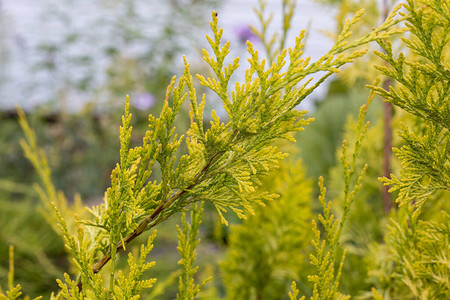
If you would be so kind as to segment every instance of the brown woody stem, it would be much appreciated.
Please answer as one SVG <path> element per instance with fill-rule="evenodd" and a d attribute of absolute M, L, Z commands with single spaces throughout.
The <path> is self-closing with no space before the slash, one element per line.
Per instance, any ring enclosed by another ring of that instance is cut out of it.
<path fill-rule="evenodd" d="M 390 178 L 391 171 L 391 167 L 390 160 L 392 153 L 392 112 L 393 114 L 392 104 L 388 102 L 383 102 L 384 126 L 383 161 L 383 176 L 386 178 Z M 390 212 L 392 205 L 392 200 L 390 195 L 388 186 L 383 185 L 382 189 L 383 201 L 383 209 L 385 214 L 388 214 Z M 392 80 L 388 78 L 383 82 L 383 88 L 388 92 L 391 84 L 392 84 Z M 385 0 L 383 4 L 384 4 L 384 19 L 388 18 L 389 10 L 389 6 L 387 1 Z"/>

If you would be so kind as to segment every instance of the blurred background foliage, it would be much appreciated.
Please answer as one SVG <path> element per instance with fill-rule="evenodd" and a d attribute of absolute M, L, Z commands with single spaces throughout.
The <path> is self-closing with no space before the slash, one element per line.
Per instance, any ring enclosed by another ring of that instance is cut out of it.
<path fill-rule="evenodd" d="M 312 231 L 304 230 L 310 226 L 312 215 L 311 209 L 312 195 L 312 181 L 306 178 L 304 168 L 301 162 L 290 158 L 283 162 L 278 170 L 263 181 L 263 186 L 267 191 L 281 195 L 278 199 L 256 209 L 255 214 L 240 224 L 231 225 L 226 254 L 225 258 L 221 264 L 223 275 L 223 282 L 226 283 L 227 299 L 284 299 L 288 288 L 293 280 L 304 284 L 301 288 L 306 288 L 306 274 L 310 274 L 310 267 L 306 258 L 310 241 L 312 237 Z"/>
<path fill-rule="evenodd" d="M 118 128 L 124 102 L 111 99 L 124 99 L 124 94 L 131 93 L 135 142 L 145 133 L 148 113 L 158 114 L 167 85 L 187 44 L 199 45 L 199 37 L 193 28 L 207 28 L 209 12 L 221 2 L 216 0 L 150 1 L 149 6 L 157 4 L 163 10 L 141 9 L 145 1 L 94 1 L 105 12 L 86 24 L 97 26 L 95 31 L 70 26 L 79 8 L 76 1 L 48 1 L 49 9 L 44 17 L 69 29 L 61 39 L 39 45 L 41 59 L 36 64 L 36 72 L 42 72 L 51 77 L 61 76 L 60 85 L 56 86 L 49 103 L 28 111 L 28 118 L 37 134 L 37 139 L 50 160 L 55 186 L 72 199 L 77 192 L 88 206 L 101 198 L 109 182 L 109 175 L 118 157 Z M 366 102 L 369 92 L 365 85 L 372 82 L 376 73 L 372 66 L 378 60 L 371 53 L 345 69 L 330 83 L 327 94 L 321 99 L 316 99 L 310 115 L 317 120 L 298 134 L 295 146 L 279 145 L 291 154 L 276 173 L 263 180 L 265 190 L 281 194 L 279 200 L 257 209 L 256 214 L 244 221 L 229 217 L 234 223 L 227 228 L 221 225 L 213 209 L 206 205 L 201 228 L 198 252 L 199 278 L 215 275 L 199 295 L 198 299 L 286 299 L 291 280 L 295 279 L 304 293 L 310 293 L 306 276 L 309 272 L 307 253 L 312 234 L 310 224 L 312 216 L 318 211 L 316 178 L 324 176 L 337 217 L 342 213 L 343 185 L 338 149 L 344 137 L 351 143 L 355 136 L 354 125 L 359 107 Z M 22 136 L 14 109 L 0 112 L 0 285 L 6 287 L 8 246 L 15 245 L 16 282 L 22 285 L 24 293 L 31 296 L 48 295 L 57 288 L 55 282 L 70 267 L 62 240 L 42 216 L 33 187 L 36 177 L 30 163 L 24 157 L 19 142 Z M 387 219 L 396 214 L 395 209 L 386 215 L 383 209 L 381 183 L 376 179 L 382 175 L 383 143 L 383 122 L 382 99 L 371 105 L 367 119 L 372 123 L 358 159 L 359 165 L 370 164 L 359 197 L 354 204 L 341 241 L 347 252 L 341 283 L 343 292 L 365 299 L 372 285 L 389 284 L 381 280 L 390 269 L 385 265 L 383 244 Z M 150 255 L 157 263 L 150 275 L 159 279 L 150 297 L 154 299 L 171 299 L 176 298 L 178 259 L 175 224 L 179 223 L 176 216 L 159 227 L 154 249 Z M 336 32 L 326 33 L 331 39 L 339 32 L 345 18 L 361 7 L 366 7 L 365 22 L 357 29 L 365 33 L 382 21 L 383 11 L 378 0 L 315 0 L 320 3 L 337 7 Z M 72 51 L 86 45 L 93 47 L 98 40 L 107 40 L 100 48 L 100 56 L 104 59 L 101 70 L 89 68 L 99 54 L 91 51 Z M 90 101 L 78 111 L 67 111 L 67 103 L 83 95 L 90 95 Z M 416 119 L 396 110 L 393 119 L 393 129 L 398 128 L 400 122 L 415 123 Z M 440 206 L 439 194 L 426 212 L 425 219 L 433 219 L 440 209 L 431 209 L 433 205 Z M 140 30 L 155 23 L 161 25 L 152 37 Z M 176 127 L 183 129 L 188 125 L 187 106 Z M 397 174 L 399 167 L 392 156 L 392 173 Z M 78 77 L 71 77 L 66 69 L 78 69 Z M 394 135 L 393 146 L 400 146 L 400 140 Z M 0 48 L 2 60 L 7 49 Z M 152 15 L 142 16 L 143 11 L 151 11 Z M 0 82 L 5 75 L 0 72 Z"/>

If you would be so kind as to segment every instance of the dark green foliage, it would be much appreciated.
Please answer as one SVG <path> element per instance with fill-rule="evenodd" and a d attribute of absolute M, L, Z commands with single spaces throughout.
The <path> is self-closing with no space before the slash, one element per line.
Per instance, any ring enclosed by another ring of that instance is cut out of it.
<path fill-rule="evenodd" d="M 330 91 L 324 99 L 317 103 L 315 109 L 309 114 L 316 120 L 305 131 L 296 135 L 297 145 L 300 149 L 299 155 L 307 168 L 309 178 L 317 178 L 322 175 L 326 181 L 331 178 L 331 169 L 337 164 L 339 160 L 336 154 L 343 138 L 348 139 L 345 133 L 349 130 L 348 119 L 349 114 L 354 115 L 356 118 L 359 107 L 365 103 L 369 92 L 358 83 L 350 89 L 347 86 L 343 91 L 338 93 Z M 367 118 L 371 122 L 379 119 L 380 106 L 377 101 L 371 105 Z M 330 90 L 336 85 L 343 84 L 341 80 L 331 83 Z M 339 177 L 341 177 L 340 171 L 338 171 Z M 361 161 L 368 161 L 361 158 Z"/>
<path fill-rule="evenodd" d="M 45 109 L 38 109 L 32 114 L 27 114 L 31 126 L 35 129 L 36 135 L 48 158 L 54 175 L 53 182 L 58 189 L 64 189 L 69 198 L 78 193 L 86 200 L 95 201 L 95 197 L 103 192 L 108 184 L 108 170 L 118 157 L 112 150 L 118 151 L 118 144 L 116 140 L 116 131 L 112 129 L 116 122 L 115 113 L 109 112 L 99 115 L 91 107 L 86 107 L 85 111 L 71 114 L 57 114 Z M 17 113 L 12 113 L 9 119 L 6 113 L 0 113 L 0 141 L 2 145 L 0 152 L 2 165 L 0 167 L 0 191 L 11 192 L 13 197 L 17 197 L 21 190 L 15 188 L 13 192 L 6 186 L 16 183 L 30 185 L 37 180 L 29 162 L 23 159 L 19 143 L 20 137 L 17 133 L 21 128 L 17 123 Z"/>
<path fill-rule="evenodd" d="M 22 294 L 21 288 L 20 284 L 14 285 L 14 277 L 15 273 L 14 262 L 14 246 L 10 246 L 9 249 L 9 260 L 8 281 L 8 290 L 4 294 L 0 285 L 0 299 L 3 300 L 13 300 L 19 298 Z M 38 297 L 33 300 L 37 300 L 42 299 L 42 297 Z"/>
<path fill-rule="evenodd" d="M 63 243 L 58 236 L 46 222 L 43 216 L 35 210 L 29 208 L 35 206 L 29 201 L 15 201 L 5 198 L 0 198 L 0 204 L 1 208 L 0 215 L 0 284 L 4 289 L 7 282 L 8 266 L 7 262 L 9 245 L 14 245 L 15 249 L 14 253 L 15 269 L 14 281 L 23 285 L 22 291 L 26 295 L 43 295 L 48 298 L 51 291 L 55 289 L 55 279 L 63 274 L 69 265 L 67 261 Z"/>

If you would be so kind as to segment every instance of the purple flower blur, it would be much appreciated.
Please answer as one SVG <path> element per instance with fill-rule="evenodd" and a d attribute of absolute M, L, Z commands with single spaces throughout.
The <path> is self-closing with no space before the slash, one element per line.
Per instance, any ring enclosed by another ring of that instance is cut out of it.
<path fill-rule="evenodd" d="M 135 99 L 131 101 L 131 104 L 136 108 L 140 110 L 145 111 L 149 109 L 155 105 L 156 100 L 153 94 L 149 93 L 139 93 L 135 98 Z"/>
<path fill-rule="evenodd" d="M 259 41 L 259 37 L 252 31 L 249 25 L 242 25 L 234 27 L 234 31 L 240 42 L 241 42 L 244 44 L 246 44 L 247 40 L 251 42 L 257 42 Z"/>

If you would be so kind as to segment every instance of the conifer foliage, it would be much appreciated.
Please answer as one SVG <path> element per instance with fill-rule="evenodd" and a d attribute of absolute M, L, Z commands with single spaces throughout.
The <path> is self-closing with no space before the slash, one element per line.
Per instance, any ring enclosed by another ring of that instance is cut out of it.
<path fill-rule="evenodd" d="M 259 191 L 260 178 L 276 168 L 285 155 L 273 145 L 277 139 L 293 140 L 293 133 L 301 130 L 313 120 L 303 118 L 305 111 L 298 111 L 294 108 L 330 75 L 337 72 L 339 67 L 365 54 L 365 50 L 353 50 L 369 42 L 385 38 L 402 31 L 393 27 L 401 19 L 395 19 L 397 7 L 384 24 L 363 36 L 352 40 L 350 27 L 358 22 L 363 12 L 357 12 L 354 18 L 346 22 L 336 44 L 315 63 L 302 56 L 304 30 L 299 34 L 293 47 L 281 50 L 268 65 L 251 43 L 247 42 L 250 66 L 245 72 L 244 83 L 230 84 L 230 78 L 239 66 L 239 57 L 227 64 L 230 42 L 222 43 L 222 30 L 218 26 L 217 14 L 213 11 L 211 25 L 212 35 L 206 37 L 213 52 L 203 51 L 204 59 L 214 72 L 214 77 L 197 75 L 199 82 L 219 96 L 227 115 L 224 122 L 213 110 L 209 127 L 204 122 L 205 94 L 199 101 L 186 57 L 184 73 L 178 80 L 173 77 L 168 87 L 160 117 L 149 115 L 148 129 L 140 146 L 131 147 L 132 126 L 128 98 L 120 129 L 120 159 L 111 174 L 111 185 L 104 194 L 103 203 L 90 209 L 90 215 L 76 216 L 70 219 L 70 206 L 62 195 L 57 193 L 49 180 L 50 174 L 45 158 L 36 146 L 33 133 L 22 114 L 21 123 L 27 138 L 23 144 L 28 157 L 40 158 L 32 160 L 43 183 L 39 194 L 46 208 L 53 208 L 67 248 L 73 259 L 78 276 L 73 280 L 66 273 L 65 282 L 57 281 L 62 291 L 54 298 L 75 299 L 138 299 L 142 290 L 153 287 L 156 279 L 144 279 L 144 272 L 153 266 L 145 260 L 153 246 L 154 232 L 141 247 L 139 256 L 129 255 L 128 270 L 116 270 L 119 252 L 127 250 L 127 246 L 136 238 L 178 212 L 197 202 L 208 201 L 212 203 L 224 224 L 228 223 L 223 212 L 232 211 L 241 219 L 254 212 L 254 205 L 261 205 L 278 197 L 266 191 Z M 180 280 L 180 298 L 193 298 L 201 286 L 193 283 L 196 233 L 199 223 L 199 211 L 195 208 L 192 225 L 179 230 L 180 248 L 185 273 Z M 190 105 L 190 127 L 185 136 L 175 134 L 174 121 L 183 103 L 188 97 Z M 331 225 L 328 238 L 336 242 L 333 231 L 338 227 L 324 218 L 321 223 Z M 156 182 L 151 175 L 155 167 L 160 169 L 161 178 Z M 189 153 L 178 157 L 178 150 L 185 142 Z M 109 277 L 104 277 L 99 273 L 109 261 Z M 316 247 L 320 256 L 321 248 L 316 231 Z M 346 166 L 346 177 L 354 172 Z M 311 76 L 318 73 L 319 78 L 313 80 Z M 318 288 L 321 284 L 312 277 Z"/>
<path fill-rule="evenodd" d="M 402 52 L 395 58 L 391 45 L 388 41 L 379 41 L 386 53 L 376 52 L 379 56 L 388 62 L 390 66 L 377 66 L 384 74 L 396 80 L 399 84 L 387 91 L 378 87 L 371 87 L 379 94 L 389 101 L 421 119 L 423 123 L 418 126 L 418 132 L 412 132 L 405 125 L 399 133 L 406 143 L 403 147 L 394 151 L 402 162 L 403 170 L 400 177 L 393 175 L 391 180 L 384 179 L 385 183 L 392 186 L 392 191 L 399 190 L 399 196 L 397 200 L 401 206 L 414 203 L 414 219 L 420 214 L 421 208 L 428 197 L 437 190 L 450 190 L 450 166 L 448 162 L 448 158 L 450 151 L 449 133 L 450 125 L 450 107 L 449 103 L 450 85 L 450 60 L 446 52 L 450 51 L 450 1 L 409 1 L 405 6 L 409 13 L 406 24 L 412 35 L 411 39 L 402 38 L 403 42 L 417 57 L 407 58 Z"/>
<path fill-rule="evenodd" d="M 450 252 L 449 233 L 450 215 L 448 214 L 450 189 L 450 61 L 449 57 L 450 45 L 450 1 L 424 0 L 413 1 L 408 0 L 404 7 L 408 10 L 406 22 L 411 36 L 402 40 L 410 52 L 406 55 L 402 53 L 395 55 L 390 43 L 386 41 L 379 41 L 386 53 L 376 53 L 390 65 L 376 67 L 396 81 L 396 85 L 387 90 L 372 85 L 371 88 L 390 102 L 415 116 L 417 121 L 411 126 L 404 125 L 398 132 L 404 141 L 404 145 L 394 150 L 402 165 L 401 174 L 381 179 L 387 185 L 391 185 L 391 191 L 398 191 L 397 203 L 402 208 L 389 225 L 385 244 L 391 255 L 380 266 L 376 272 L 384 295 L 400 299 L 448 299 L 450 295 Z M 428 203 L 430 208 L 435 206 L 437 213 L 426 216 L 423 209 Z"/>

